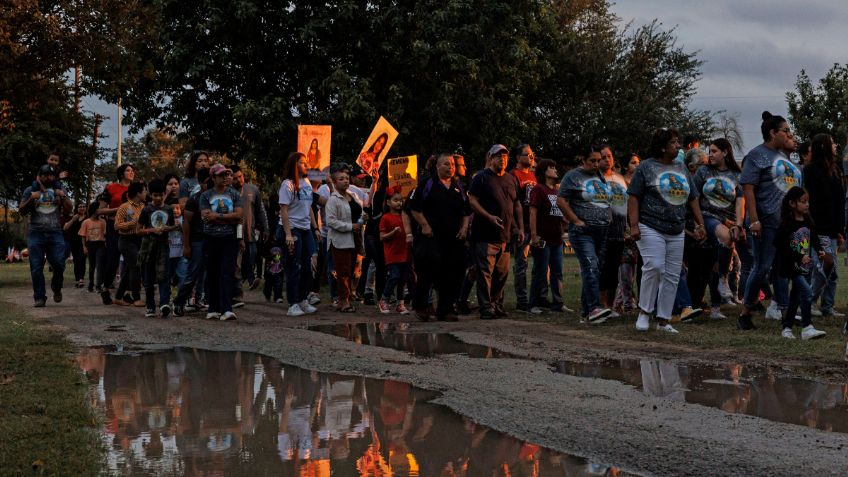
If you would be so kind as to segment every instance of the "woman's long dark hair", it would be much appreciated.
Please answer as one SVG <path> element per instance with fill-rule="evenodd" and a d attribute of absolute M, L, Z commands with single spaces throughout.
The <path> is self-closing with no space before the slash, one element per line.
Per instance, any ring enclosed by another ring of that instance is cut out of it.
<path fill-rule="evenodd" d="M 196 177 L 197 168 L 196 166 L 199 156 L 204 155 L 209 159 L 209 154 L 204 151 L 200 150 L 198 151 L 194 151 L 191 155 L 187 166 L 186 167 L 186 177 L 192 178 Z"/>
<path fill-rule="evenodd" d="M 797 202 L 802 197 L 807 194 L 803 188 L 796 186 L 794 186 L 785 194 L 781 205 L 781 219 L 783 223 L 788 223 L 795 220 L 794 213 L 792 209 L 791 202 Z M 808 211 L 805 215 L 805 218 L 812 226 L 813 222 Z"/>
<path fill-rule="evenodd" d="M 820 133 L 813 137 L 810 147 L 811 155 L 810 165 L 817 165 L 821 167 L 830 174 L 834 173 L 835 158 L 833 152 L 833 141 L 830 135 L 824 133 Z"/>
<path fill-rule="evenodd" d="M 725 138 L 716 138 L 710 144 L 715 146 L 725 154 L 724 162 L 726 167 L 734 172 L 741 173 L 741 170 L 739 166 L 734 157 L 733 148 L 730 142 Z"/>
<path fill-rule="evenodd" d="M 300 180 L 302 179 L 298 165 L 299 161 L 302 157 L 306 157 L 302 152 L 293 152 L 288 157 L 284 165 L 283 172 L 283 180 L 291 180 L 295 192 L 295 196 L 299 197 Z"/>
<path fill-rule="evenodd" d="M 381 151 L 384 150 L 388 141 L 388 133 L 382 133 L 381 135 L 377 137 L 370 147 L 367 152 L 369 153 L 373 153 L 376 145 L 380 140 L 381 138 L 384 139 L 384 140 Z"/>

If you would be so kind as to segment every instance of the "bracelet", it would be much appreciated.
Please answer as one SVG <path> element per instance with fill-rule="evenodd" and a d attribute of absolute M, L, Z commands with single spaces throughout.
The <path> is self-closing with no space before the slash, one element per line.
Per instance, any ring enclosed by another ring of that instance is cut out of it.
<path fill-rule="evenodd" d="M 758 225 L 760 224 L 759 220 L 753 222 L 749 225 L 751 226 Z"/>
<path fill-rule="evenodd" d="M 411 237 L 414 235 L 411 233 L 407 233 L 406 235 L 407 237 Z"/>
<path fill-rule="evenodd" d="M 702 224 L 696 224 L 695 229 L 696 230 L 700 229 L 704 229 L 705 226 Z"/>

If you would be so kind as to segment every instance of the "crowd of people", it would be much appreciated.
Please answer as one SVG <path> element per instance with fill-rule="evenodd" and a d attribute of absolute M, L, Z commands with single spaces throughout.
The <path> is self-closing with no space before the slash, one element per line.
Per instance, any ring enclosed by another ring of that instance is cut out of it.
<path fill-rule="evenodd" d="M 569 171 L 550 159 L 537 160 L 531 145 L 493 145 L 486 154 L 484 168 L 469 176 L 462 147 L 429 157 L 411 193 L 390 182 L 384 161 L 373 174 L 334 162 L 325 181 L 310 180 L 308 156 L 293 152 L 282 167 L 279 190 L 266 204 L 258 186 L 247 183 L 239 166 L 213 162 L 207 152 L 193 152 L 182 179 L 173 175 L 145 182 L 137 179 L 132 164 L 122 164 L 95 203 L 71 203 L 60 178 L 59 157 L 53 154 L 20 200 L 20 212 L 30 216 L 28 242 L 35 306 L 44 307 L 47 300 L 43 271 L 45 258 L 53 270 L 51 285 L 54 301 L 60 303 L 67 255 L 72 253 L 76 286 L 87 289 L 99 293 L 103 304 L 145 307 L 147 318 L 205 311 L 206 319 L 236 320 L 235 309 L 244 306 L 244 288 L 255 289 L 264 281 L 263 293 L 268 301 L 286 304 L 289 317 L 317 313 L 323 285 L 338 312 L 348 313 L 366 305 L 379 314 L 413 314 L 420 320 L 454 321 L 474 311 L 469 295 L 476 288 L 476 309 L 481 319 L 497 319 L 513 313 L 572 313 L 562 297 L 564 248 L 575 254 L 580 270 L 580 317 L 590 325 L 634 315 L 636 330 L 679 333 L 674 324 L 704 318 L 725 320 L 720 305 L 738 305 L 737 327 L 744 331 L 756 328 L 752 314 L 764 310 L 766 318 L 780 321 L 781 335 L 792 340 L 795 321 L 800 321 L 802 340 L 825 336 L 811 323 L 814 316 L 844 316 L 834 308 L 837 277 L 837 251 L 843 246 L 846 223 L 846 187 L 836 144 L 828 134 L 819 134 L 799 146 L 784 118 L 766 113 L 762 114 L 762 142 L 737 163 L 731 143 L 720 137 L 705 147 L 669 128 L 655 131 L 645 161 L 633 153 L 615 159 L 613 145 L 589 145 Z M 505 297 L 511 266 L 516 310 L 506 310 Z"/>

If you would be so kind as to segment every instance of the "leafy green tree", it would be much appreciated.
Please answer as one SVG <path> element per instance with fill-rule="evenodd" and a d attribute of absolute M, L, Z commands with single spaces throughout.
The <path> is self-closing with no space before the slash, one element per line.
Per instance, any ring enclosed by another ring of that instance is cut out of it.
<path fill-rule="evenodd" d="M 836 142 L 844 142 L 848 133 L 848 65 L 835 64 L 816 85 L 803 69 L 798 76 L 795 85 L 795 90 L 786 94 L 789 112 L 789 120 L 795 130 L 796 136 L 808 140 L 818 133 L 829 133 Z"/>

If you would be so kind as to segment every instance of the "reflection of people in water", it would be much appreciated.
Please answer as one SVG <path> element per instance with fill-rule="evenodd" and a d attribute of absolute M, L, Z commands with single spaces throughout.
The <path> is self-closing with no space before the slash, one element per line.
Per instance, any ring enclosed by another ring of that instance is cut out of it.
<path fill-rule="evenodd" d="M 388 133 L 382 133 L 374 142 L 368 150 L 359 155 L 358 161 L 364 172 L 365 172 L 373 177 L 377 176 L 378 159 L 383 151 L 388 140 Z"/>
<path fill-rule="evenodd" d="M 310 147 L 306 155 L 307 156 L 308 166 L 309 169 L 321 169 L 321 155 L 317 138 L 313 138 L 311 142 Z"/>

